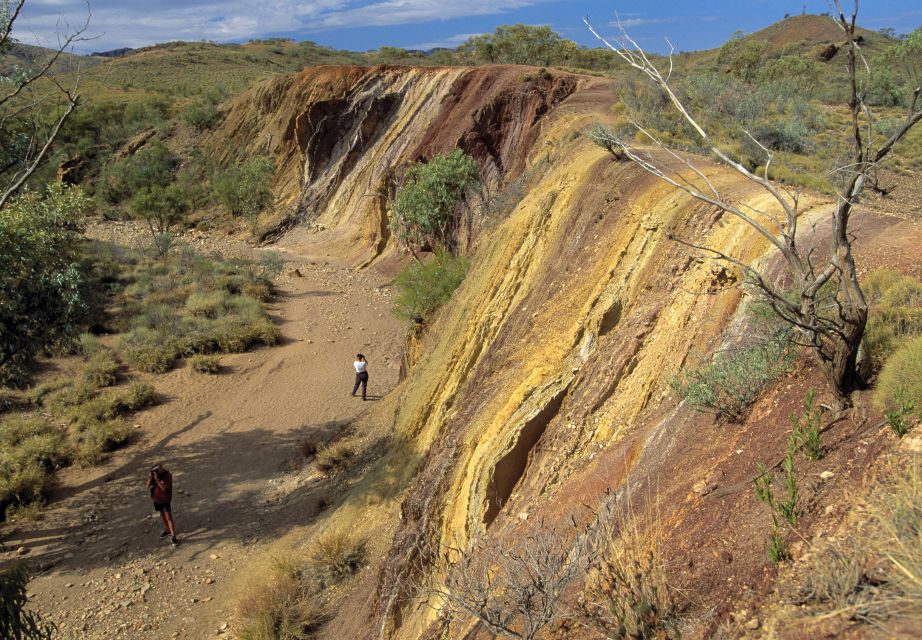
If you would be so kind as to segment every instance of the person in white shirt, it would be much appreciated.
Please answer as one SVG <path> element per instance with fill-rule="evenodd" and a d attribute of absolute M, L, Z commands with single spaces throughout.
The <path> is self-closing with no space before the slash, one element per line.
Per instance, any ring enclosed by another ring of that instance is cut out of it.
<path fill-rule="evenodd" d="M 355 384 L 351 395 L 354 397 L 361 384 L 362 396 L 362 401 L 366 400 L 366 390 L 369 377 L 367 370 L 367 360 L 364 355 L 360 353 L 356 355 L 356 359 L 353 365 L 356 372 Z"/>

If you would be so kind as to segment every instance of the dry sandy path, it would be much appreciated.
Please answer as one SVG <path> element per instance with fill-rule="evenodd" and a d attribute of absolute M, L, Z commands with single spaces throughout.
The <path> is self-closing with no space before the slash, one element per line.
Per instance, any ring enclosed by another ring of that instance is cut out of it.
<path fill-rule="evenodd" d="M 391 297 L 384 277 L 368 271 L 359 272 L 283 252 L 288 263 L 269 311 L 279 324 L 284 338 L 277 347 L 221 357 L 226 371 L 218 376 L 197 375 L 185 366 L 150 379 L 164 399 L 161 404 L 136 416 L 140 438 L 100 468 L 65 470 L 43 519 L 0 531 L 5 549 L 0 562 L 11 559 L 13 550 L 25 545 L 30 564 L 47 567 L 30 583 L 34 607 L 59 625 L 61 638 L 212 638 L 231 617 L 235 588 L 255 558 L 277 539 L 311 523 L 318 510 L 318 500 L 336 489 L 314 474 L 288 474 L 299 439 L 332 437 L 372 403 L 349 397 L 354 376 L 351 364 L 357 350 L 368 355 L 372 397 L 384 394 L 397 383 L 405 330 L 390 312 Z M 174 513 L 182 543 L 174 549 L 158 537 L 162 528 L 144 487 L 147 468 L 161 460 L 174 473 Z M 303 276 L 290 275 L 296 267 Z"/>

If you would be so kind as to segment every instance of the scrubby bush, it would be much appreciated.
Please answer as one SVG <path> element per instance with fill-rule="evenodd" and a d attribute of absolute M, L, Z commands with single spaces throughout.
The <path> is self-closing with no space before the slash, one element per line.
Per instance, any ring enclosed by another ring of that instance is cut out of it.
<path fill-rule="evenodd" d="M 31 365 L 39 352 L 60 341 L 77 337 L 87 316 L 86 291 L 86 276 L 82 267 L 79 246 L 84 217 L 88 202 L 79 188 L 54 184 L 43 195 L 27 194 L 11 202 L 0 211 L 0 335 L 0 385 L 21 385 L 27 381 Z"/>
<path fill-rule="evenodd" d="M 216 356 L 210 355 L 199 355 L 189 358 L 189 364 L 193 371 L 200 373 L 214 375 L 220 373 L 221 369 L 220 359 Z"/>
<path fill-rule="evenodd" d="M 315 465 L 318 470 L 328 474 L 333 474 L 347 467 L 355 456 L 355 451 L 351 444 L 343 441 L 339 441 L 331 445 L 322 445 L 318 446 L 315 458 Z"/>
<path fill-rule="evenodd" d="M 694 408 L 700 410 L 710 410 L 733 421 L 741 419 L 746 411 L 758 398 L 765 387 L 789 369 L 792 357 L 790 346 L 786 341 L 779 339 L 719 352 L 707 362 L 697 368 L 683 372 L 671 382 L 675 391 Z"/>
<path fill-rule="evenodd" d="M 397 276 L 395 283 L 399 291 L 394 310 L 398 316 L 415 322 L 422 322 L 437 309 L 448 301 L 455 289 L 463 282 L 469 263 L 466 258 L 453 256 L 446 252 L 438 252 L 434 258 L 426 262 L 412 261 Z"/>
<path fill-rule="evenodd" d="M 22 506 L 41 501 L 50 485 L 52 471 L 69 463 L 72 456 L 72 450 L 62 429 L 37 416 L 22 414 L 9 416 L 0 421 L 0 520 L 8 508 Z"/>
<path fill-rule="evenodd" d="M 270 188 L 275 169 L 274 164 L 270 159 L 263 157 L 256 157 L 246 162 L 233 166 L 215 175 L 212 181 L 212 186 L 216 198 L 233 216 L 242 216 L 249 222 L 252 232 L 256 233 L 259 213 L 273 204 L 274 197 Z"/>

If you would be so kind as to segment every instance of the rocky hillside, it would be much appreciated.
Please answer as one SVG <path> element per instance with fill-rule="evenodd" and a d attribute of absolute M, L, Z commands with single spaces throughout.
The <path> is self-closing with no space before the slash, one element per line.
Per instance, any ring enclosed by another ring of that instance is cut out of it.
<path fill-rule="evenodd" d="M 797 572 L 797 564 L 774 566 L 764 552 L 771 517 L 752 492 L 756 464 L 774 465 L 784 456 L 791 414 L 802 410 L 806 389 L 817 389 L 821 403 L 827 400 L 821 377 L 805 357 L 767 391 L 742 423 L 730 424 L 678 402 L 668 382 L 679 369 L 740 338 L 748 304 L 737 272 L 694 256 L 663 233 L 669 229 L 748 260 L 761 260 L 767 248 L 753 233 L 594 146 L 583 133 L 594 123 L 608 121 L 613 97 L 606 81 L 521 67 L 436 69 L 321 67 L 259 85 L 237 100 L 212 142 L 224 155 L 245 155 L 267 147 L 279 166 L 276 189 L 287 198 L 291 213 L 275 227 L 295 244 L 307 225 L 318 227 L 333 249 L 361 264 L 394 249 L 387 232 L 388 206 L 395 178 L 405 162 L 459 146 L 475 157 L 485 180 L 503 186 L 524 175 L 528 186 L 516 208 L 485 231 L 473 255 L 471 272 L 415 351 L 415 361 L 402 383 L 355 426 L 376 441 L 379 458 L 364 478 L 321 519 L 317 531 L 350 530 L 367 539 L 371 561 L 345 594 L 337 614 L 322 633 L 329 638 L 488 638 L 472 619 L 445 625 L 425 602 L 423 584 L 438 584 L 446 577 L 433 547 L 513 549 L 515 542 L 590 520 L 592 512 L 614 495 L 628 501 L 633 514 L 656 521 L 665 565 L 692 637 L 709 636 L 721 625 L 738 625 L 729 637 L 761 634 L 764 627 L 789 638 L 817 633 L 805 623 L 777 617 L 779 576 Z M 794 561 L 807 557 L 811 539 L 832 535 L 846 518 L 867 477 L 897 450 L 896 442 L 864 395 L 854 413 L 829 425 L 822 435 L 829 451 L 822 461 L 798 463 L 803 515 L 794 536 Z M 917 271 L 918 224 L 868 209 L 859 216 L 858 260 L 863 273 L 888 264 L 905 271 Z M 708 167 L 708 177 L 735 201 L 767 207 L 765 195 L 723 169 Z M 822 231 L 831 203 L 816 197 L 806 211 Z"/>

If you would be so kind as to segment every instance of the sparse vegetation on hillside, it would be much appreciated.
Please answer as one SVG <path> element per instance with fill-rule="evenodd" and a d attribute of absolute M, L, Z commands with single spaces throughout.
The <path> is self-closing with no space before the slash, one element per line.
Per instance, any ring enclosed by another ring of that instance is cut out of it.
<path fill-rule="evenodd" d="M 922 620 L 922 478 L 917 462 L 910 461 L 889 469 L 884 481 L 874 487 L 862 507 L 861 514 L 854 513 L 846 525 L 852 529 L 844 539 L 835 537 L 817 543 L 811 554 L 812 559 L 798 573 L 797 580 L 788 597 L 791 602 L 799 606 L 802 615 L 824 619 L 840 616 L 851 621 L 872 625 L 888 634 L 899 629 L 915 629 Z"/>

